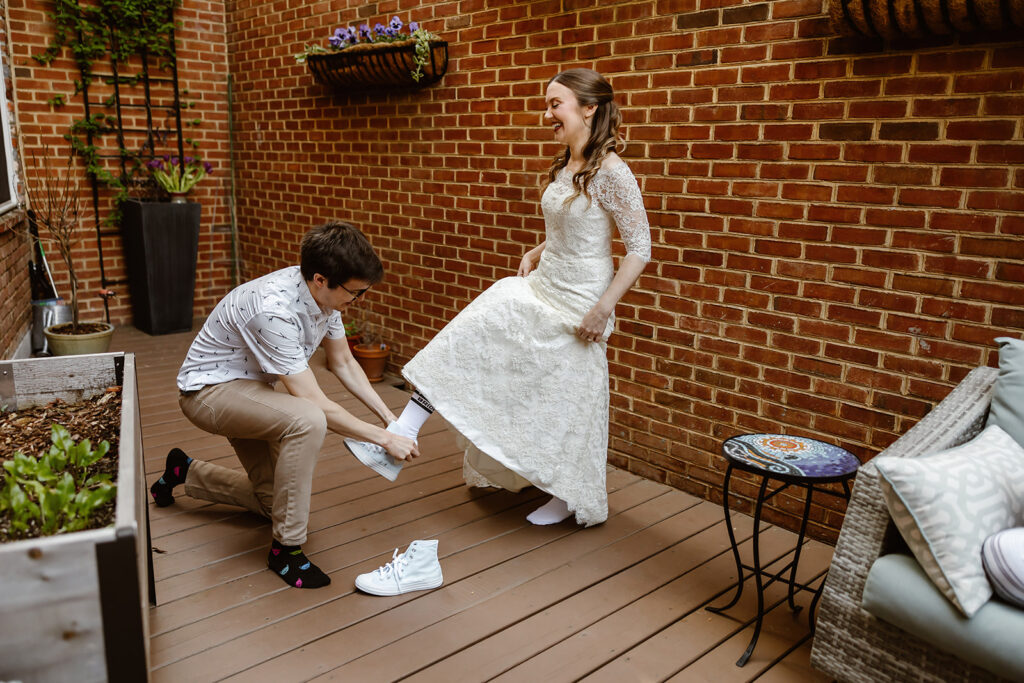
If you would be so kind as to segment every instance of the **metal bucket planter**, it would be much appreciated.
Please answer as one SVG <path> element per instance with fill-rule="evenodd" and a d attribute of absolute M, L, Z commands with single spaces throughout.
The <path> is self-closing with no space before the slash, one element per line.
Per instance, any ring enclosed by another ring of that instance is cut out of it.
<path fill-rule="evenodd" d="M 133 354 L 113 353 L 96 355 L 0 361 L 0 403 L 13 410 L 48 403 L 57 397 L 71 403 L 99 394 L 111 386 L 122 386 L 122 400 L 115 523 L 110 527 L 0 544 L 0 675 L 0 680 L 43 682 L 86 681 L 146 681 L 149 677 L 149 619 L 147 602 L 155 603 L 149 548 L 148 512 L 142 456 L 141 429 L 134 358 Z"/>

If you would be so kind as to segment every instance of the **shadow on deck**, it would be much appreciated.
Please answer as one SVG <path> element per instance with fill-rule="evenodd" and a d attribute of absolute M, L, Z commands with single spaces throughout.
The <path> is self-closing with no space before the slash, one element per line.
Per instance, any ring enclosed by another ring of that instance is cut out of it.
<path fill-rule="evenodd" d="M 806 609 L 794 617 L 785 606 L 784 588 L 775 585 L 768 591 L 771 606 L 757 648 L 745 668 L 733 665 L 751 639 L 756 603 L 751 585 L 728 615 L 710 614 L 703 607 L 728 601 L 736 574 L 720 506 L 614 468 L 608 474 L 610 517 L 605 524 L 585 530 L 568 521 L 549 527 L 532 527 L 524 517 L 545 498 L 533 488 L 518 494 L 463 486 L 460 453 L 442 420 L 434 415 L 421 432 L 421 458 L 405 468 L 396 483 L 387 482 L 350 456 L 337 435 L 328 435 L 315 475 L 307 554 L 333 578 L 330 586 L 316 590 L 292 590 L 265 568 L 270 535 L 268 521 L 246 512 L 181 496 L 168 508 L 150 507 L 158 604 L 151 612 L 153 681 L 304 681 L 309 679 L 452 681 L 654 681 L 815 681 L 828 679 L 810 669 L 805 593 L 798 600 Z M 195 457 L 239 468 L 228 441 L 193 427 L 179 411 L 174 378 L 194 333 L 151 337 L 131 328 L 119 328 L 111 349 L 136 353 L 148 483 L 159 477 L 167 451 L 176 445 Z M 437 590 L 384 598 L 354 592 L 353 578 L 390 560 L 394 548 L 436 537 L 446 584 Z M 830 546 L 809 540 L 801 556 L 801 581 L 811 581 L 825 572 L 833 552 Z M 767 526 L 761 541 L 762 552 L 780 567 L 788 561 L 796 534 Z M 328 395 L 365 420 L 370 414 L 320 367 L 316 370 Z M 409 395 L 397 388 L 380 384 L 377 389 L 393 409 L 400 410 Z M 752 519 L 736 514 L 737 533 L 748 556 Z"/>

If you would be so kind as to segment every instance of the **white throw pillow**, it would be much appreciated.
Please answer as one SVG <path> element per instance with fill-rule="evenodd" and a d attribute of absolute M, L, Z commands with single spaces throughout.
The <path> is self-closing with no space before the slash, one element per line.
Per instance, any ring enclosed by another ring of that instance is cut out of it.
<path fill-rule="evenodd" d="M 930 578 L 964 615 L 970 617 L 991 598 L 992 592 L 983 568 L 981 552 L 985 539 L 993 533 L 1024 524 L 1024 449 L 998 426 L 990 426 L 968 443 L 927 457 L 909 458 L 880 456 L 872 460 L 880 473 L 883 493 L 894 522 L 916 558 Z"/>
<path fill-rule="evenodd" d="M 987 538 L 984 543 L 982 552 L 983 564 L 990 583 L 996 594 L 1008 603 L 1024 608 L 1024 527 L 1002 530 Z"/>

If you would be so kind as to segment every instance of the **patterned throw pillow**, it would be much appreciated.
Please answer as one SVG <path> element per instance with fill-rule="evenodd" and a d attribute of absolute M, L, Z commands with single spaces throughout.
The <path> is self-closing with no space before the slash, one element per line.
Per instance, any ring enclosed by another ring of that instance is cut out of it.
<path fill-rule="evenodd" d="M 1024 608 L 1024 527 L 1003 530 L 988 537 L 984 543 L 982 553 L 983 564 L 990 583 L 996 594 L 1008 603 Z"/>
<path fill-rule="evenodd" d="M 1024 447 L 1024 340 L 1008 337 L 1000 337 L 995 339 L 999 346 L 999 369 L 986 426 L 997 425 Z"/>
<path fill-rule="evenodd" d="M 917 458 L 877 457 L 872 461 L 880 472 L 882 489 L 892 518 L 917 560 L 931 579 L 965 616 L 971 616 L 993 595 L 982 565 L 981 551 L 984 540 L 995 532 L 1024 524 L 1024 449 L 998 426 L 990 426 L 968 443 L 930 456 Z"/>

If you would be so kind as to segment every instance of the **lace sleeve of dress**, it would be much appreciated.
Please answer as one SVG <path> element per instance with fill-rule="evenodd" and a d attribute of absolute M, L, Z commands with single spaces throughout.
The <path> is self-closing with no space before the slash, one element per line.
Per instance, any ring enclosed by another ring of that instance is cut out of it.
<path fill-rule="evenodd" d="M 612 214 L 628 253 L 637 255 L 647 262 L 651 260 L 651 239 L 649 222 L 637 182 L 629 167 L 623 162 L 607 170 L 603 169 L 594 179 L 594 195 L 602 208 Z"/>

